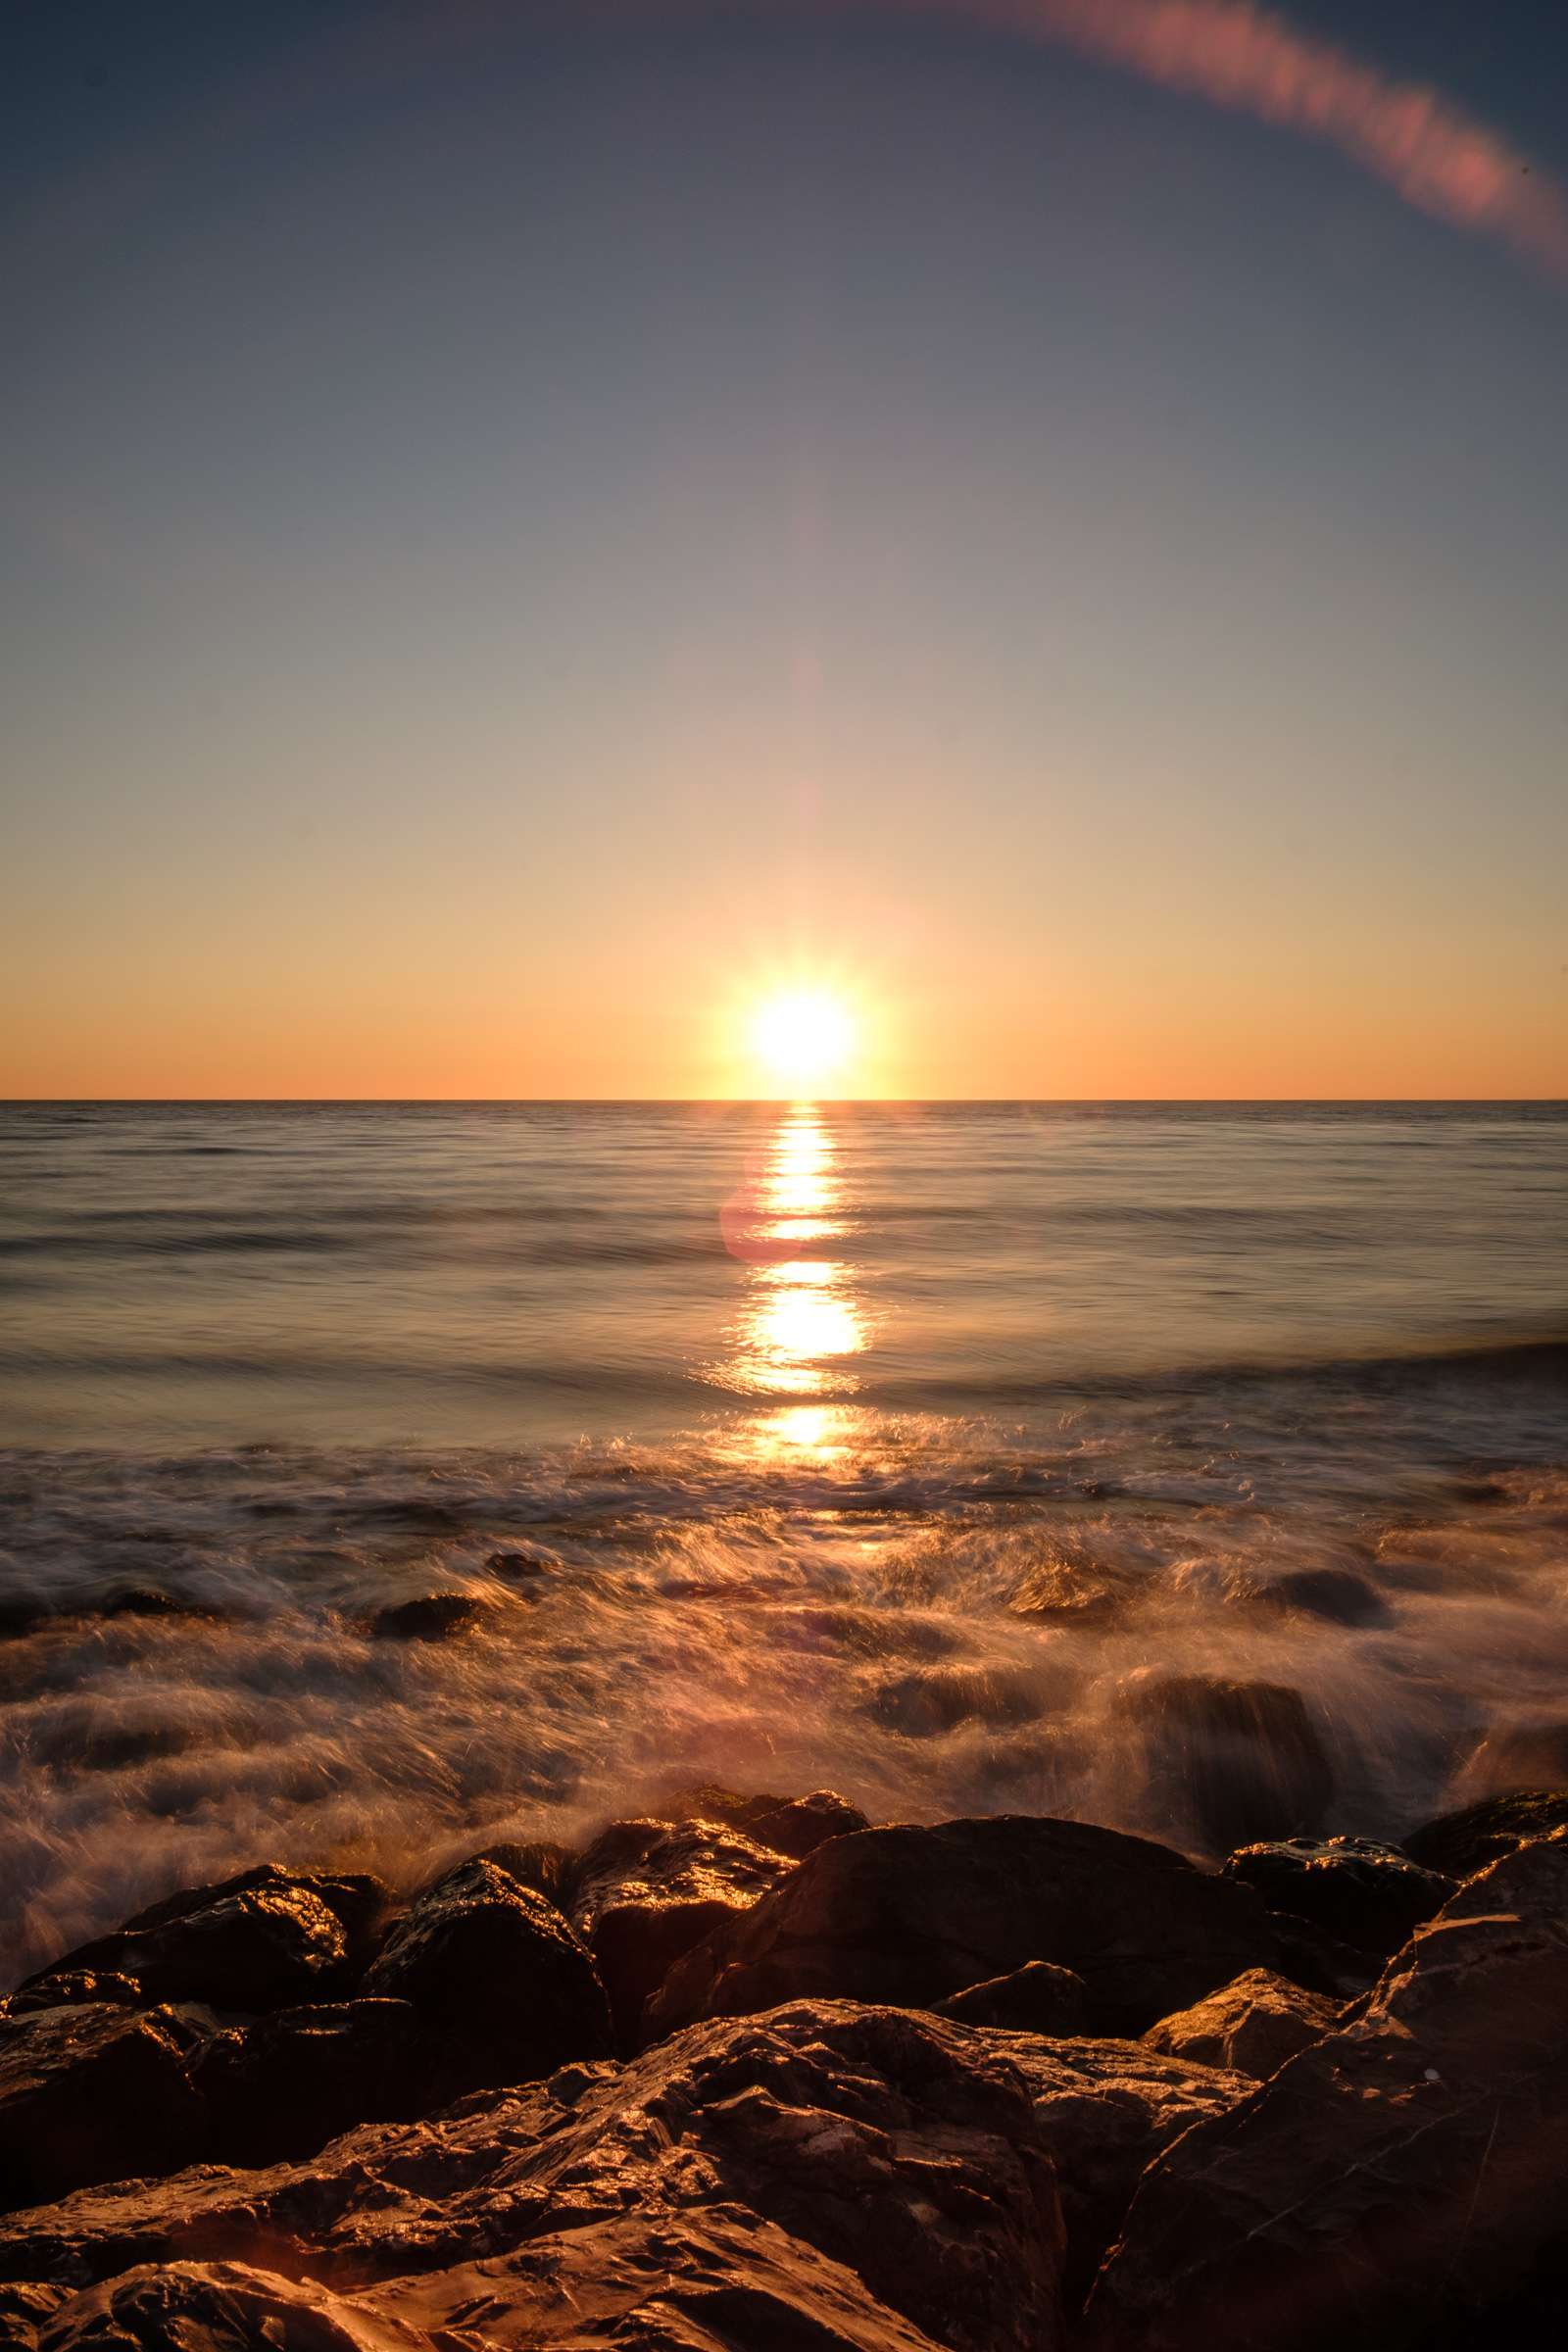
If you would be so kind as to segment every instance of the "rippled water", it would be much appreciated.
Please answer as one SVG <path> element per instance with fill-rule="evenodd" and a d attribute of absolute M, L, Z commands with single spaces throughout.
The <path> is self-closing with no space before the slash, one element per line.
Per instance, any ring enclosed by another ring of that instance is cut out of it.
<path fill-rule="evenodd" d="M 1202 1843 L 1202 1827 L 1129 1730 L 1128 1691 L 1165 1671 L 1261 1679 L 1299 1690 L 1335 1767 L 1334 1826 L 1386 1829 L 1547 1751 L 1568 1707 L 1568 1113 L 1559 1106 L 10 1106 L 0 1121 L 0 1684 L 5 1712 L 0 1967 L 14 1968 L 178 1882 L 258 1856 L 361 1858 L 401 1874 L 506 1829 L 571 1831 L 695 1776 L 788 1789 L 829 1781 L 881 1815 L 1049 1806 Z M 389 1601 L 459 1590 L 484 1603 L 472 1627 L 439 1645 L 378 1639 L 370 1620 Z M 1328 1566 L 1361 1580 L 1354 1621 L 1277 1601 L 1278 1576 Z"/>

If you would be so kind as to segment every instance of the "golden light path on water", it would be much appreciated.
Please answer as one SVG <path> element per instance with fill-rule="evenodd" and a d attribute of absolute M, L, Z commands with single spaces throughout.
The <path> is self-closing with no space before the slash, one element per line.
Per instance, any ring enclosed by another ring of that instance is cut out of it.
<path fill-rule="evenodd" d="M 745 1266 L 745 1296 L 718 1377 L 729 1388 L 776 1402 L 748 1426 L 745 1446 L 755 1460 L 825 1457 L 844 1449 L 851 1418 L 844 1401 L 857 1387 L 852 1361 L 868 1344 L 868 1317 L 843 1248 L 851 1232 L 836 1138 L 823 1116 L 810 1104 L 784 1108 L 754 1168 L 724 1212 L 725 1246 Z"/>

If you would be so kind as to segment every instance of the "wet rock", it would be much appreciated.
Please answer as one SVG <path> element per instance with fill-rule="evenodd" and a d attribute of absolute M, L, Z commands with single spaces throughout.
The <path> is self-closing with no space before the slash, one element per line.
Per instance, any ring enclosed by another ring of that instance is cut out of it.
<path fill-rule="evenodd" d="M 1283 1913 L 1269 1914 L 1274 1946 L 1272 1966 L 1300 1988 L 1324 1995 L 1339 2004 L 1369 1991 L 1381 1970 L 1383 1957 L 1347 1944 L 1305 1919 Z"/>
<path fill-rule="evenodd" d="M 1072 1970 L 1034 1960 L 1015 1971 L 971 1985 L 934 2004 L 935 2013 L 973 2026 L 1059 2036 L 1077 2035 L 1083 2031 L 1087 1999 L 1085 1982 Z"/>
<path fill-rule="evenodd" d="M 388 1890 L 374 1878 L 293 1874 L 267 1863 L 218 1885 L 182 1890 L 136 1914 L 123 1928 L 60 1957 L 23 1988 L 29 1991 L 41 1977 L 79 1971 L 101 1971 L 130 1977 L 150 2001 L 201 2000 L 220 2009 L 259 2012 L 349 1990 Z"/>
<path fill-rule="evenodd" d="M 1568 1789 L 1514 1792 L 1487 1798 L 1443 1816 L 1403 1836 L 1401 1848 L 1423 1867 L 1462 1881 L 1489 1867 L 1528 1839 L 1544 1837 L 1568 1826 Z"/>
<path fill-rule="evenodd" d="M 111 2344 L 307 2345 L 382 2352 L 394 2347 L 567 2345 L 667 2352 L 1059 2352 L 1062 2221 L 1041 2116 L 1054 2098 L 1069 2139 L 1072 2068 L 1022 2036 L 1000 2042 L 928 2017 L 805 2003 L 764 2019 L 703 2026 L 622 2067 L 576 2067 L 524 2090 L 480 2095 L 422 2123 L 357 2131 L 309 2162 L 240 2175 L 211 2169 L 28 2214 L 0 2246 L 0 2269 L 15 2278 L 67 2281 L 72 2293 L 51 2321 L 50 2352 L 102 2352 Z M 1040 2051 L 1045 2082 L 1032 2083 L 1003 2048 Z M 1144 2105 L 1133 2097 L 1131 2139 L 1149 2132 Z M 1135 2051 L 1146 2070 L 1172 2066 Z"/>
<path fill-rule="evenodd" d="M 0 2201 L 7 2209 L 38 2203 L 98 2182 L 172 2170 L 194 2161 L 203 2148 L 206 2122 L 202 2102 L 186 2079 L 185 2061 L 198 2034 L 191 2021 L 165 2007 L 133 2012 L 119 2004 L 95 2003 L 0 2016 Z"/>
<path fill-rule="evenodd" d="M 9 1595 L 0 1598 L 0 1641 L 24 1640 L 44 1627 L 51 1621 L 54 1613 L 50 1607 L 30 1597 Z"/>
<path fill-rule="evenodd" d="M 411 2118 L 425 2104 L 425 2064 L 416 2012 L 403 2000 L 368 1999 L 274 2012 L 244 2031 L 219 2034 L 196 2054 L 190 2077 L 207 2107 L 212 2156 L 222 2162 L 254 2167 L 314 2153 L 335 2136 L 361 2124 Z"/>
<path fill-rule="evenodd" d="M 1077 1971 L 1087 1985 L 1091 2032 L 1137 2033 L 1250 1966 L 1267 1964 L 1273 1949 L 1265 1913 L 1249 1888 L 1204 1872 L 1164 1846 L 1077 1823 L 1020 1816 L 869 1831 L 823 1845 L 759 1904 L 711 1934 L 675 1967 L 645 2014 L 650 2030 L 666 2031 L 700 2016 L 743 2014 L 798 1997 L 831 1996 L 923 2006 L 1038 1958 Z"/>
<path fill-rule="evenodd" d="M 867 1702 L 867 1711 L 886 1726 L 913 1739 L 933 1739 L 970 1722 L 1015 1726 L 1034 1721 L 1046 1710 L 1052 1696 L 1042 1676 L 1026 1670 L 944 1664 L 889 1679 L 874 1690 Z"/>
<path fill-rule="evenodd" d="M 531 1581 L 543 1578 L 549 1573 L 549 1563 L 531 1554 L 515 1550 L 505 1550 L 492 1553 L 485 1563 L 488 1572 L 506 1581 Z"/>
<path fill-rule="evenodd" d="M 1334 1791 L 1334 1776 L 1323 1742 L 1299 1692 L 1286 1686 L 1196 1676 L 1151 1675 L 1134 1679 L 1119 1695 L 1116 1712 L 1134 1728 L 1141 1741 L 1146 1784 L 1186 1812 L 1203 1844 L 1221 1852 L 1260 1839 L 1307 1835 L 1317 1829 Z"/>
<path fill-rule="evenodd" d="M 1460 1790 L 1478 1795 L 1504 1795 L 1535 1790 L 1568 1788 L 1568 1721 L 1558 1718 L 1538 1718 L 1494 1726 L 1466 1762 L 1459 1776 Z"/>
<path fill-rule="evenodd" d="M 95 1602 L 96 1613 L 102 1618 L 178 1618 L 214 1621 L 220 1613 L 215 1609 L 190 1597 L 174 1594 L 162 1588 L 143 1586 L 133 1586 L 115 1589 Z"/>
<path fill-rule="evenodd" d="M 771 1794 L 740 1795 L 708 1784 L 677 1789 L 658 1802 L 659 1817 L 673 1820 L 710 1820 L 738 1829 L 759 1843 L 799 1861 L 830 1838 L 870 1827 L 868 1817 L 834 1790 L 817 1790 L 792 1800 Z"/>
<path fill-rule="evenodd" d="M 1300 1839 L 1256 1843 L 1230 1855 L 1223 1872 L 1253 1887 L 1271 1910 L 1306 1919 L 1346 1944 L 1384 1958 L 1403 1943 L 1416 1926 L 1435 1915 L 1455 1888 L 1451 1878 L 1423 1868 L 1398 1848 L 1360 1838 L 1340 1837 L 1324 1840 Z"/>
<path fill-rule="evenodd" d="M 475 1596 L 466 1592 L 450 1592 L 423 1595 L 377 1610 L 369 1620 L 368 1630 L 374 1638 L 406 1642 L 441 1642 L 475 1625 L 484 1613 L 484 1604 Z"/>
<path fill-rule="evenodd" d="M 564 1918 L 545 1898 L 489 1861 L 464 1864 L 418 1897 L 392 1933 L 362 1984 L 365 1996 L 411 2003 L 436 2048 L 432 2062 L 441 2096 L 454 2097 L 477 2086 L 533 2080 L 568 2062 L 605 2056 L 611 2048 L 611 2025 L 604 1988 L 588 1952 Z"/>
<path fill-rule="evenodd" d="M 1307 1991 L 1272 1971 L 1253 1969 L 1190 2008 L 1160 2021 L 1142 2037 L 1151 2049 L 1263 2080 L 1327 2032 L 1335 2023 L 1340 2007 L 1334 2000 Z"/>
<path fill-rule="evenodd" d="M 1266 2342 L 1273 2352 L 1408 2352 L 1475 2323 L 1561 2255 L 1562 2180 L 1568 2162 L 1568 1834 L 1524 1844 L 1467 1885 L 1395 1956 L 1369 1999 L 1226 2118 L 1198 2125 L 1148 2170 L 1090 2302 L 1090 2343 L 1151 2352 L 1238 2352 Z"/>
<path fill-rule="evenodd" d="M 141 1986 L 128 1976 L 94 1970 L 56 1971 L 34 1978 L 11 1996 L 6 2006 L 6 2014 L 18 2016 L 44 2009 L 75 2005 L 104 2004 L 139 2008 L 147 2005 Z"/>
<path fill-rule="evenodd" d="M 1017 1585 L 1007 1606 L 1016 1615 L 1045 1619 L 1073 1628 L 1098 1629 L 1110 1625 L 1125 1614 L 1130 1596 L 1124 1582 L 1115 1585 L 1068 1561 L 1047 1560 L 1032 1567 Z"/>
<path fill-rule="evenodd" d="M 468 1863 L 491 1863 L 524 1886 L 530 1887 L 564 1912 L 568 1906 L 570 1886 L 576 1866 L 576 1856 L 566 1847 L 548 1840 L 521 1841 L 500 1840 L 464 1859 Z M 442 1871 L 430 1886 L 448 1873 Z"/>
<path fill-rule="evenodd" d="M 644 1820 L 611 1824 L 582 1855 L 573 1872 L 569 1918 L 591 1952 L 607 1992 L 617 2036 L 624 2047 L 636 2042 L 646 2000 L 662 1983 L 673 1964 L 713 1929 L 746 1909 L 793 1869 L 790 1861 L 735 1830 L 701 1820 L 675 1824 Z"/>
<path fill-rule="evenodd" d="M 1262 1605 L 1302 1613 L 1347 1626 L 1360 1626 L 1385 1622 L 1389 1613 L 1386 1602 L 1365 1578 L 1346 1568 L 1322 1567 L 1288 1571 L 1253 1589 L 1250 1596 Z"/>

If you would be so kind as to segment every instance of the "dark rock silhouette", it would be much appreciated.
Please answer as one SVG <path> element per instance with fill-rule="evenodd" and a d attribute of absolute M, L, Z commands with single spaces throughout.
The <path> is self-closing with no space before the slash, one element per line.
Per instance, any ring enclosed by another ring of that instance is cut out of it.
<path fill-rule="evenodd" d="M 1084 1980 L 1071 1970 L 1035 1960 L 1009 1974 L 977 1983 L 932 2005 L 936 2014 L 977 2026 L 1054 2035 L 1074 2035 L 1083 2032 L 1088 1996 Z"/>
<path fill-rule="evenodd" d="M 1343 1837 L 1324 1840 L 1301 1839 L 1259 1843 L 1240 1849 L 1223 1865 L 1225 1873 L 1253 1887 L 1272 1910 L 1305 1919 L 1350 1946 L 1384 1957 L 1403 1943 L 1415 1927 L 1433 1916 L 1454 1890 L 1454 1879 L 1422 1867 L 1397 1848 L 1369 1839 Z"/>
<path fill-rule="evenodd" d="M 1280 2352 L 1396 2352 L 1441 2338 L 1532 2279 L 1542 2263 L 1561 2262 L 1563 2231 L 1562 2180 L 1568 2164 L 1568 1834 L 1520 1847 L 1460 1889 L 1392 1961 L 1369 1999 L 1228 2116 L 1198 2126 L 1148 2171 L 1090 2303 L 1092 2344 L 1164 2352 L 1238 2352 L 1265 2341 Z"/>
<path fill-rule="evenodd" d="M 7 2206 L 27 2205 L 130 2174 L 170 2171 L 193 2160 L 204 2150 L 206 2127 L 203 2103 L 186 2077 L 186 2058 L 214 2023 L 163 2006 L 138 2011 L 104 2003 L 69 2005 L 0 2018 L 0 2200 Z"/>
<path fill-rule="evenodd" d="M 351 1987 L 366 1955 L 368 1936 L 389 1895 L 374 1878 L 292 1874 L 273 1864 L 264 1864 L 218 1885 L 183 1890 L 136 1914 L 122 1929 L 65 1954 L 22 1988 L 31 1992 L 44 1978 L 84 1971 L 109 1973 L 133 1980 L 148 2002 L 197 2000 L 251 2013 L 337 1995 Z"/>
<path fill-rule="evenodd" d="M 1334 1791 L 1334 1775 L 1324 1744 L 1299 1692 L 1286 1686 L 1196 1676 L 1148 1675 L 1134 1678 L 1119 1694 L 1117 1713 L 1140 1740 L 1145 1781 L 1189 1817 L 1202 1844 L 1221 1853 L 1254 1840 L 1310 1834 L 1319 1827 Z"/>
<path fill-rule="evenodd" d="M 1461 1880 L 1479 1873 L 1528 1839 L 1544 1837 L 1568 1825 L 1568 1789 L 1521 1791 L 1486 1798 L 1441 1817 L 1401 1837 L 1401 1848 L 1423 1867 Z"/>
<path fill-rule="evenodd" d="M 1014 1816 L 863 1832 L 819 1847 L 775 1891 L 709 1936 L 674 1968 L 645 2013 L 650 2031 L 665 2031 L 703 2016 L 761 2010 L 788 1998 L 829 1995 L 923 2006 L 1038 1958 L 1076 1970 L 1088 1985 L 1091 2030 L 1139 2033 L 1158 2017 L 1273 1956 L 1266 1914 L 1250 1889 L 1199 1869 L 1166 1847 L 1076 1823 Z"/>
<path fill-rule="evenodd" d="M 542 1896 L 489 1861 L 470 1861 L 450 1873 L 416 1899 L 393 1930 L 363 1982 L 365 1995 L 410 2003 L 431 2042 L 434 2094 L 450 2098 L 487 2083 L 530 2081 L 568 2061 L 608 2055 L 612 2038 L 608 2002 L 591 1957 L 565 1919 Z"/>

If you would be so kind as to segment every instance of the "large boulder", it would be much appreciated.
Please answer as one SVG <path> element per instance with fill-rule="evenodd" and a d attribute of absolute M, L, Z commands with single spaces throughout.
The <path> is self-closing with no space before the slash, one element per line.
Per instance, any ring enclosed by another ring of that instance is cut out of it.
<path fill-rule="evenodd" d="M 1090 2302 L 1091 2343 L 1145 2352 L 1389 2352 L 1464 2337 L 1562 2254 L 1563 2179 L 1568 2167 L 1568 1833 L 1520 1848 L 1463 1886 L 1394 1959 L 1368 1999 L 1226 2117 L 1195 2127 L 1148 2171 Z"/>
<path fill-rule="evenodd" d="M 121 1929 L 63 1955 L 21 1989 L 26 1993 L 44 1978 L 97 1971 L 131 1979 L 148 2002 L 204 2001 L 218 2008 L 252 2013 L 335 1996 L 351 1988 L 389 1895 L 375 1878 L 295 1874 L 266 1863 L 216 1885 L 184 1889 L 137 1913 Z"/>
<path fill-rule="evenodd" d="M 1138 1767 L 1148 1795 L 1189 1825 L 1200 1846 L 1220 1854 L 1251 1841 L 1311 1834 L 1319 1828 L 1334 1792 L 1334 1775 L 1323 1739 L 1298 1690 L 1271 1683 L 1231 1681 L 1208 1676 L 1143 1673 L 1132 1677 L 1117 1696 L 1115 1712 L 1132 1737 Z"/>
<path fill-rule="evenodd" d="M 338 2134 L 365 2123 L 414 2117 L 426 2105 L 427 2063 L 416 2014 L 406 2001 L 365 1998 L 345 2003 L 273 2012 L 245 2030 L 218 2034 L 196 2053 L 190 2078 L 207 2105 L 211 2153 L 220 2161 L 255 2167 L 313 2153 Z"/>
<path fill-rule="evenodd" d="M 645 2001 L 662 1984 L 670 1968 L 708 1933 L 747 1909 L 793 1869 L 793 1863 L 737 1831 L 707 1821 L 636 1820 L 611 1824 L 581 1857 L 571 1876 L 570 1923 L 591 1950 L 610 2002 L 612 2017 L 623 2047 L 637 2042 Z"/>
<path fill-rule="evenodd" d="M 1324 1840 L 1298 1839 L 1261 1842 L 1238 1850 L 1224 1864 L 1224 1872 L 1254 1888 L 1271 1910 L 1304 1919 L 1350 1947 L 1386 1957 L 1405 1941 L 1415 1927 L 1435 1915 L 1455 1889 L 1454 1879 L 1426 1869 L 1396 1847 L 1360 1838 L 1340 1837 Z"/>
<path fill-rule="evenodd" d="M 1445 1815 L 1402 1836 L 1401 1848 L 1423 1867 L 1460 1880 L 1469 1878 L 1514 1850 L 1524 1841 L 1548 1836 L 1555 1830 L 1568 1827 L 1568 1789 L 1537 1789 L 1491 1796 Z"/>
<path fill-rule="evenodd" d="M 448 2098 L 481 2085 L 531 2081 L 571 2060 L 601 2058 L 611 2049 L 611 2024 L 605 1992 L 590 1955 L 565 1919 L 545 1898 L 492 1862 L 476 1860 L 458 1867 L 418 1897 L 396 1927 L 363 1982 L 367 1997 L 411 2003 L 431 2043 L 434 2086 Z"/>
<path fill-rule="evenodd" d="M 1256 1970 L 1248 1972 L 1195 2005 L 1160 2021 L 1143 2036 L 1145 2047 L 1261 2080 L 1272 2076 L 1281 2066 L 1332 2028 L 1340 2011 L 1333 1999 L 1307 1991 L 1272 1971 Z"/>
<path fill-rule="evenodd" d="M 1169 1848 L 1108 1831 L 1053 1819 L 1002 1817 L 874 1830 L 829 1842 L 756 1905 L 710 1935 L 674 1968 L 644 2013 L 649 2031 L 662 2032 L 701 2017 L 743 2014 L 797 1997 L 832 1996 L 922 2006 L 1039 1958 L 1075 1971 L 1086 1983 L 1090 2031 L 1132 2034 L 1273 1953 L 1265 1912 L 1249 1888 L 1200 1870 Z"/>
<path fill-rule="evenodd" d="M 206 2144 L 204 2104 L 187 2080 L 186 2063 L 202 2026 L 169 2007 L 133 2012 L 116 2003 L 61 2006 L 0 2018 L 0 2204 L 8 2208 L 34 2204 L 99 2182 L 174 2169 L 194 2161 Z"/>
<path fill-rule="evenodd" d="M 0 2243 L 0 2273 L 53 2294 L 48 2352 L 106 2352 L 109 2345 L 297 2343 L 347 2352 L 466 2346 L 714 2352 L 1059 2352 L 1062 2229 L 1043 2117 L 1072 2074 L 1046 2043 L 988 2036 L 927 2017 L 805 2003 L 767 2018 L 704 2026 L 622 2066 L 575 2067 L 523 2089 L 479 2095 L 419 2124 L 365 2129 L 334 2142 L 313 2161 L 239 2175 L 209 2167 L 171 2181 L 83 2196 L 20 2218 Z M 1054 2082 L 1032 2083 L 1009 2053 L 1035 2048 Z"/>

